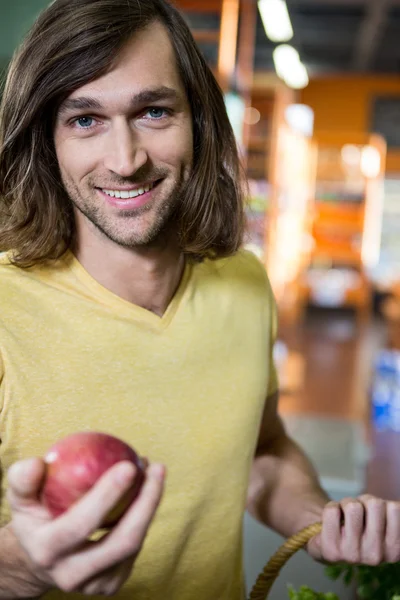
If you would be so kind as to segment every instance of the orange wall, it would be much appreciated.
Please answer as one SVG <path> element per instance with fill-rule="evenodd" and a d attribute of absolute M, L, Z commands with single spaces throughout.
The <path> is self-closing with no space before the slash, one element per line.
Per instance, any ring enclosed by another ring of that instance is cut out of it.
<path fill-rule="evenodd" d="M 369 132 L 372 109 L 372 103 L 375 96 L 380 95 L 400 95 L 400 77 L 375 77 L 350 75 L 339 77 L 327 77 L 319 79 L 311 80 L 309 86 L 301 92 L 301 101 L 313 108 L 315 113 L 315 129 L 316 133 L 323 130 Z M 400 151 L 389 151 L 387 158 L 387 172 L 393 172 L 400 173 Z"/>

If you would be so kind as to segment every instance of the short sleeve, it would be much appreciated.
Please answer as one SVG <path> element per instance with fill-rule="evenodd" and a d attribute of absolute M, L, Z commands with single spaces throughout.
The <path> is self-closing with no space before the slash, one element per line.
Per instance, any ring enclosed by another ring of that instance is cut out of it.
<path fill-rule="evenodd" d="M 0 387 L 1 385 L 3 380 L 4 374 L 4 364 L 2 359 L 1 352 L 0 353 Z M 0 414 L 1 414 L 3 406 L 2 405 L 2 395 L 0 392 Z"/>
<path fill-rule="evenodd" d="M 272 395 L 278 391 L 279 386 L 277 370 L 274 360 L 274 348 L 278 333 L 278 314 L 277 305 L 265 265 L 254 254 L 247 250 L 247 256 L 253 267 L 258 271 L 257 276 L 261 284 L 264 306 L 263 314 L 267 322 L 267 329 L 269 337 L 268 344 L 268 375 L 267 396 Z"/>
<path fill-rule="evenodd" d="M 278 376 L 274 358 L 274 349 L 278 331 L 278 314 L 276 302 L 270 282 L 267 273 L 266 274 L 268 286 L 270 329 L 269 357 L 268 359 L 269 381 L 268 386 L 267 397 L 277 392 L 279 387 Z"/>

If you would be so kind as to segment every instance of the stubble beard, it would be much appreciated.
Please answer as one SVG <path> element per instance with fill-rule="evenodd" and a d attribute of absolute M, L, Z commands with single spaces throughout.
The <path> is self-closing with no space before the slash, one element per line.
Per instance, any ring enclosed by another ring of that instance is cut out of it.
<path fill-rule="evenodd" d="M 64 181 L 64 186 L 71 202 L 77 211 L 79 211 L 96 231 L 118 245 L 127 248 L 138 248 L 143 249 L 161 246 L 172 236 L 177 237 L 177 222 L 176 217 L 177 209 L 180 204 L 186 179 L 182 176 L 179 182 L 175 180 L 170 191 L 163 200 L 158 202 L 156 208 L 152 201 L 147 205 L 128 211 L 119 211 L 118 215 L 113 218 L 102 211 L 102 206 L 97 198 L 94 189 L 91 197 L 83 198 L 79 190 L 72 182 Z M 151 211 L 155 211 L 148 226 L 142 231 L 138 231 L 133 227 L 129 232 L 129 225 L 122 227 L 117 226 L 125 221 L 141 218 Z"/>

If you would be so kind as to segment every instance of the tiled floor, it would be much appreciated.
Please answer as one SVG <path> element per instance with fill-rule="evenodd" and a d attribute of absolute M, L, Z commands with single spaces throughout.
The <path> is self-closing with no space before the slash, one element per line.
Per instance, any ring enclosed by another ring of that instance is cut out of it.
<path fill-rule="evenodd" d="M 280 408 L 283 415 L 294 415 L 307 416 L 312 419 L 316 417 L 342 419 L 361 423 L 366 440 L 370 446 L 370 459 L 365 475 L 365 486 L 367 491 L 386 498 L 400 499 L 400 434 L 388 433 L 377 433 L 369 429 L 368 391 L 371 379 L 373 360 L 377 350 L 385 345 L 386 331 L 383 323 L 376 319 L 362 326 L 357 325 L 353 315 L 349 313 L 326 311 L 309 311 L 303 321 L 296 327 L 281 331 L 280 336 L 287 344 L 290 349 L 298 352 L 304 357 L 305 365 L 303 386 L 295 393 L 282 394 Z M 338 437 L 337 454 L 337 464 L 341 460 L 340 444 Z M 328 422 L 328 428 L 331 432 L 330 440 L 335 438 Z M 313 448 L 314 454 L 318 454 L 315 440 Z M 326 456 L 327 449 L 321 447 L 321 453 Z M 331 465 L 336 462 L 332 456 Z M 333 446 L 332 452 L 337 452 Z"/>
<path fill-rule="evenodd" d="M 377 350 L 385 346 L 385 326 L 377 320 L 362 327 L 357 326 L 351 313 L 335 313 L 313 312 L 297 327 L 280 333 L 280 338 L 286 342 L 289 348 L 304 359 L 304 384 L 294 393 L 284 393 L 281 397 L 281 412 L 289 432 L 302 446 L 312 459 L 330 496 L 337 500 L 346 496 L 354 496 L 366 491 L 385 498 L 400 499 L 400 435 L 387 432 L 377 433 L 369 428 L 368 391 L 372 373 L 372 363 Z M 333 591 L 343 600 L 354 600 L 356 592 L 339 581 L 334 583 L 326 577 L 323 567 L 312 561 L 306 554 L 299 552 L 291 559 L 276 582 L 270 594 L 271 600 L 282 600 L 287 597 L 287 584 L 291 581 L 297 588 L 304 583 L 320 591 Z M 247 515 L 244 522 L 245 540 L 245 564 L 249 590 L 266 561 L 282 542 L 280 537 L 262 527 Z"/>

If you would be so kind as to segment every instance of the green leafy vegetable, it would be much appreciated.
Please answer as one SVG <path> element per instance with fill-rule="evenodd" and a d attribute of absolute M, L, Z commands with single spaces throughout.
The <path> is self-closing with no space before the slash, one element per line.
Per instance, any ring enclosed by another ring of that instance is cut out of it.
<path fill-rule="evenodd" d="M 385 563 L 376 567 L 368 566 L 351 566 L 343 564 L 339 565 L 333 565 L 326 568 L 326 572 L 329 577 L 333 579 L 337 579 L 342 576 L 344 581 L 348 584 L 354 581 L 357 587 L 357 592 L 360 598 L 364 600 L 395 600 L 400 594 L 400 563 L 391 564 Z"/>
<path fill-rule="evenodd" d="M 331 565 L 326 568 L 326 573 L 331 579 L 337 580 L 341 577 L 346 585 L 355 582 L 357 589 L 358 597 L 363 600 L 400 600 L 400 563 L 394 564 L 383 564 L 375 567 L 369 566 L 355 566 L 344 564 L 339 564 Z M 306 586 L 302 586 L 299 591 L 295 591 L 293 587 L 289 587 L 289 596 L 290 600 L 340 600 L 334 593 L 323 593 L 317 592 Z"/>
<path fill-rule="evenodd" d="M 320 593 L 313 591 L 310 587 L 302 586 L 299 591 L 296 592 L 293 587 L 289 586 L 289 596 L 290 600 L 339 600 L 338 595 L 331 593 Z"/>

